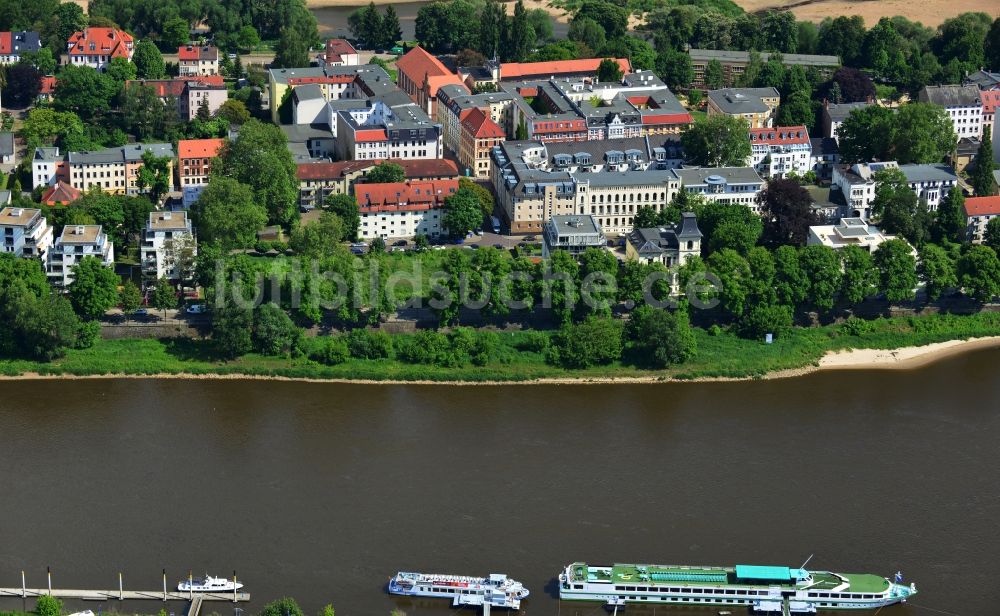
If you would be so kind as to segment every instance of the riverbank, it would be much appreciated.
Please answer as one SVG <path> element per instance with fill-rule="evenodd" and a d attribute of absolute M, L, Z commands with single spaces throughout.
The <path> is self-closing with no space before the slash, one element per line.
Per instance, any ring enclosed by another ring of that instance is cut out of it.
<path fill-rule="evenodd" d="M 321 364 L 302 357 L 273 357 L 251 354 L 229 361 L 216 357 L 209 341 L 185 339 L 100 339 L 92 348 L 68 351 L 65 357 L 47 363 L 20 359 L 0 359 L 0 379 L 90 378 L 158 378 L 265 379 L 336 383 L 399 384 L 494 384 L 513 383 L 560 384 L 660 383 L 670 381 L 730 381 L 787 378 L 830 369 L 913 368 L 954 354 L 1000 345 L 1000 313 L 981 313 L 973 316 L 935 315 L 878 319 L 809 328 L 795 328 L 769 344 L 743 339 L 729 333 L 694 329 L 698 351 L 695 357 L 684 364 L 657 371 L 621 362 L 577 370 L 560 368 L 546 363 L 544 350 L 527 350 L 521 333 L 499 333 L 500 348 L 496 357 L 484 366 L 443 366 L 406 363 L 395 359 L 370 360 L 350 359 L 335 365 Z"/>

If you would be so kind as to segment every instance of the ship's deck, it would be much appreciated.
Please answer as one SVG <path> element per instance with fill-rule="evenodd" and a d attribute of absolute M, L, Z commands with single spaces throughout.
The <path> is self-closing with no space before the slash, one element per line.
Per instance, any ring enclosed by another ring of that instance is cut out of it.
<path fill-rule="evenodd" d="M 697 567 L 653 565 L 618 564 L 608 567 L 587 566 L 583 563 L 574 563 L 571 567 L 574 580 L 594 582 L 602 582 L 621 585 L 647 585 L 656 586 L 671 585 L 686 586 L 690 585 L 780 587 L 790 589 L 797 588 L 791 581 L 784 582 L 772 581 L 767 582 L 742 580 L 736 577 L 735 567 Z M 839 574 L 848 580 L 849 586 L 843 592 L 882 593 L 890 587 L 886 578 L 871 574 L 855 574 Z M 811 572 L 814 582 L 808 590 L 830 590 L 842 584 L 842 580 L 833 574 L 820 572 Z"/>

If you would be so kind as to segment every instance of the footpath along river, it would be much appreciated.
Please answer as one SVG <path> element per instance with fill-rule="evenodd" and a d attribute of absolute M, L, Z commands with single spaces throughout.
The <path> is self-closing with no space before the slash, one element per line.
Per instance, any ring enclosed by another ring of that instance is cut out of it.
<path fill-rule="evenodd" d="M 44 586 L 46 565 L 52 566 L 57 587 L 112 588 L 123 570 L 127 589 L 159 588 L 162 567 L 174 583 L 192 571 L 227 576 L 236 568 L 253 596 L 247 615 L 277 596 L 294 596 L 310 616 L 329 601 L 341 616 L 385 616 L 396 606 L 413 616 L 454 614 L 445 602 L 396 600 L 383 592 L 386 579 L 399 569 L 468 574 L 508 573 L 533 590 L 522 612 L 550 616 L 600 616 L 600 605 L 558 603 L 553 579 L 568 561 L 799 565 L 812 553 L 812 568 L 905 575 L 921 592 L 910 605 L 882 610 L 881 616 L 950 614 L 984 616 L 1000 614 L 996 574 L 1000 548 L 1000 467 L 997 443 L 1000 432 L 1000 350 L 970 352 L 912 371 L 835 371 L 764 382 L 637 385 L 458 387 L 349 385 L 227 380 L 114 380 L 8 381 L 0 384 L 0 586 L 19 586 L 23 568 L 31 585 Z M 154 612 L 159 604 L 110 603 L 70 608 Z M 657 609 L 668 616 L 714 615 L 717 610 Z M 206 610 L 232 615 L 232 604 L 215 604 Z M 0 609 L 19 609 L 22 601 L 7 598 Z M 653 614 L 653 609 L 629 608 L 628 614 Z"/>

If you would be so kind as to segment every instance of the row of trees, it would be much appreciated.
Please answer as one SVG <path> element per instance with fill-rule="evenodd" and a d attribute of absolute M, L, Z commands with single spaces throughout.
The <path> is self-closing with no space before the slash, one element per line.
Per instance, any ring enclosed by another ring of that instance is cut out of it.
<path fill-rule="evenodd" d="M 463 50 L 476 50 L 487 58 L 496 57 L 502 61 L 525 61 L 534 45 L 550 41 L 553 33 L 551 18 L 544 9 L 527 10 L 520 0 L 515 5 L 512 17 L 507 15 L 504 5 L 496 0 L 488 0 L 481 5 L 468 0 L 439 0 L 421 7 L 417 15 L 415 26 L 416 37 L 424 47 L 433 53 L 456 53 Z"/>
<path fill-rule="evenodd" d="M 362 46 L 369 49 L 390 49 L 401 39 L 402 33 L 398 16 L 392 4 L 387 5 L 384 13 L 380 13 L 374 2 L 355 11 L 349 16 L 348 23 L 352 33 Z"/>

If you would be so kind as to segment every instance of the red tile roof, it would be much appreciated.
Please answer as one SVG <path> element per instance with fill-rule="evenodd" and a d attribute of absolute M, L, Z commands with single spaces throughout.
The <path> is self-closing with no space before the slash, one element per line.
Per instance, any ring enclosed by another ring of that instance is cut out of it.
<path fill-rule="evenodd" d="M 659 124 L 657 125 L 670 124 L 689 124 L 693 123 L 693 119 L 691 115 L 686 113 L 646 114 L 642 115 L 642 123 L 646 125 Z"/>
<path fill-rule="evenodd" d="M 980 92 L 981 99 L 983 104 L 983 109 L 984 113 L 994 113 L 998 105 L 1000 105 L 1000 90 L 992 90 L 990 91 L 984 91 Z"/>
<path fill-rule="evenodd" d="M 388 139 L 386 131 L 383 129 L 361 129 L 355 131 L 355 142 L 370 142 L 385 141 Z"/>
<path fill-rule="evenodd" d="M 451 84 L 462 85 L 463 81 L 456 75 L 450 71 L 435 57 L 418 45 L 397 60 L 396 67 L 399 73 L 405 75 L 413 83 L 422 89 L 426 84 L 430 97 L 436 97 L 437 89 L 442 86 Z"/>
<path fill-rule="evenodd" d="M 965 199 L 965 208 L 967 216 L 1000 215 L 1000 196 L 989 196 L 987 197 L 970 197 Z"/>
<path fill-rule="evenodd" d="M 208 61 L 218 61 L 219 58 L 218 49 L 212 46 L 198 46 L 186 45 L 178 48 L 178 59 L 182 61 L 197 61 L 201 60 Z"/>
<path fill-rule="evenodd" d="M 341 178 L 351 173 L 370 169 L 382 162 L 390 162 L 402 166 L 406 178 L 423 178 L 456 177 L 460 174 L 456 162 L 445 159 L 390 159 L 386 161 L 373 160 L 369 161 L 348 161 L 313 163 L 304 163 L 297 165 L 297 176 L 299 180 L 320 180 Z"/>
<path fill-rule="evenodd" d="M 67 46 L 69 56 L 99 56 L 106 55 L 112 58 L 117 57 L 130 58 L 133 39 L 131 35 L 123 31 L 114 28 L 100 27 L 89 27 L 81 31 L 77 31 L 68 39 Z"/>
<path fill-rule="evenodd" d="M 41 82 L 41 87 L 40 94 L 51 95 L 54 93 L 55 88 L 57 84 L 57 79 L 53 76 L 43 76 Z"/>
<path fill-rule="evenodd" d="M 570 74 L 596 73 L 603 58 L 593 58 L 589 59 L 565 60 L 542 62 L 520 63 L 501 63 L 500 68 L 500 78 L 506 80 L 530 77 L 545 77 Z M 630 61 L 625 58 L 615 59 L 624 74 L 632 72 Z"/>
<path fill-rule="evenodd" d="M 325 57 L 327 63 L 343 61 L 343 55 L 356 55 L 357 51 L 346 39 L 328 39 L 326 45 Z"/>
<path fill-rule="evenodd" d="M 754 128 L 749 130 L 749 134 L 751 143 L 758 143 L 772 145 L 809 144 L 810 140 L 807 127 L 803 125 L 795 126 L 767 128 Z"/>
<path fill-rule="evenodd" d="M 183 95 L 185 90 L 189 85 L 194 88 L 203 87 L 219 88 L 224 87 L 223 77 L 220 75 L 200 76 L 193 75 L 161 80 L 130 80 L 126 82 L 126 87 L 131 87 L 139 85 L 153 88 L 156 92 L 158 97 L 163 98 L 170 96 L 179 97 Z"/>
<path fill-rule="evenodd" d="M 13 47 L 12 41 L 13 39 L 13 34 L 9 30 L 4 32 L 0 32 L 0 54 L 5 55 L 11 54 Z"/>
<path fill-rule="evenodd" d="M 462 122 L 463 131 L 471 134 L 476 139 L 501 138 L 506 137 L 504 132 L 482 109 L 476 108 L 472 108 Z"/>
<path fill-rule="evenodd" d="M 449 180 L 423 181 L 409 181 L 402 183 L 357 184 L 354 188 L 356 198 L 360 208 L 365 212 L 392 211 L 413 211 L 430 209 L 442 206 L 445 198 L 458 191 L 458 179 Z"/>
<path fill-rule="evenodd" d="M 47 205 L 67 205 L 79 199 L 82 195 L 81 191 L 60 180 L 44 192 L 41 198 L 41 202 Z"/>
<path fill-rule="evenodd" d="M 226 140 L 218 137 L 213 139 L 178 140 L 178 159 L 201 158 L 211 158 L 216 157 Z"/>

